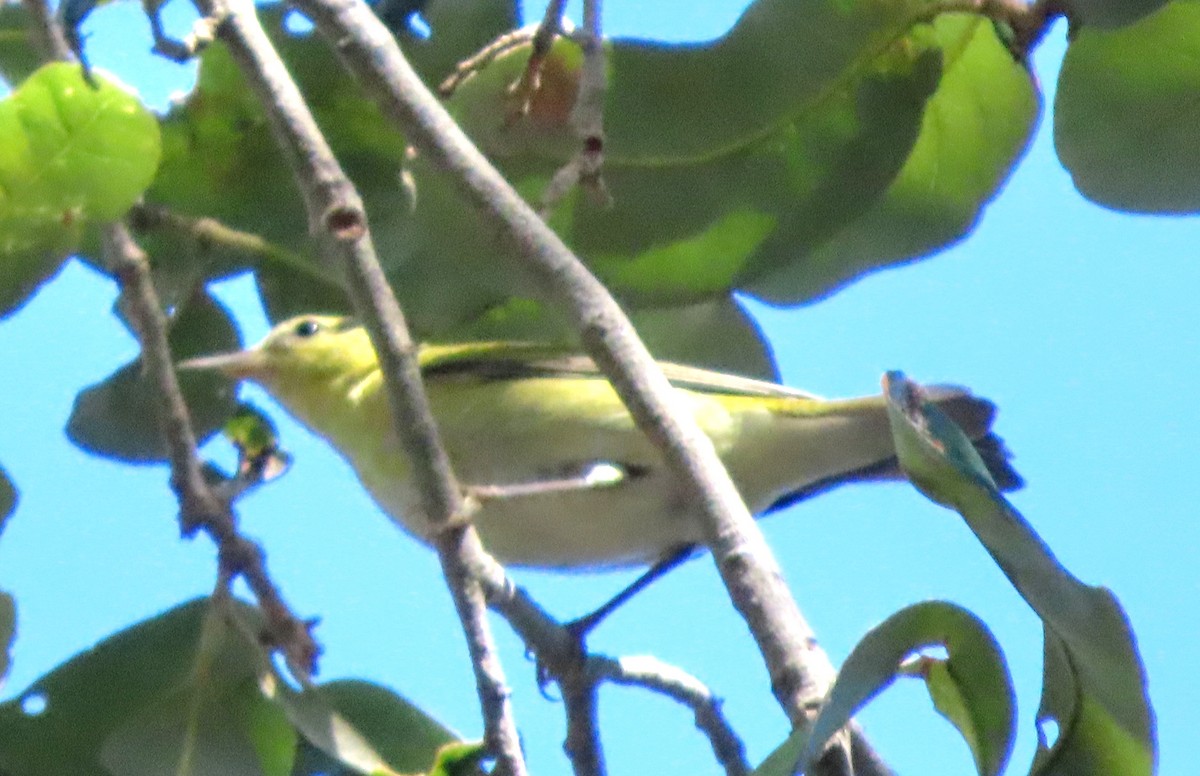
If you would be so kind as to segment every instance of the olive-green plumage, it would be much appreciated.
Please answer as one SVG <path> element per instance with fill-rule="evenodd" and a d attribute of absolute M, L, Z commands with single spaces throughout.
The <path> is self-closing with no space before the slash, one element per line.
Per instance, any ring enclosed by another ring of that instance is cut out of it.
<path fill-rule="evenodd" d="M 518 343 L 474 343 L 420 348 L 419 360 L 433 412 L 456 475 L 466 485 L 501 486 L 570 481 L 578 486 L 550 488 L 541 493 L 485 500 L 474 521 L 488 550 L 506 563 L 558 568 L 601 567 L 651 563 L 675 549 L 701 541 L 702 532 L 653 446 L 641 435 L 613 390 L 589 359 L 551 346 Z M 779 385 L 673 364 L 661 364 L 682 407 L 690 411 L 711 439 L 752 512 L 758 513 L 846 482 L 899 478 L 883 397 L 827 400 Z M 366 332 L 343 317 L 305 316 L 279 324 L 260 344 L 241 352 L 191 360 L 181 366 L 214 369 L 259 383 L 302 423 L 327 440 L 345 457 L 381 508 L 407 530 L 420 538 L 428 535 L 405 459 L 394 434 L 381 373 Z M 989 432 L 995 407 L 956 388 L 933 388 L 930 395 L 976 442 L 999 485 L 1008 490 L 1021 484 L 1000 441 Z"/>

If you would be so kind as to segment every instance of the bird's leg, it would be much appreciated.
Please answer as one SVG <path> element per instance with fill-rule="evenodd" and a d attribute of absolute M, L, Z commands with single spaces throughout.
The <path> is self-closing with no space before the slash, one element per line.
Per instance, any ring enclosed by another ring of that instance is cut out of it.
<path fill-rule="evenodd" d="M 694 554 L 695 547 L 688 545 L 670 551 L 632 582 L 602 605 L 589 614 L 566 623 L 565 627 L 582 643 L 586 635 L 623 604 L 654 581 L 663 576 Z"/>
<path fill-rule="evenodd" d="M 578 472 L 559 477 L 541 478 L 528 482 L 499 485 L 474 485 L 466 487 L 467 495 L 481 503 L 491 500 L 500 500 L 557 494 L 576 491 L 591 490 L 619 485 L 636 472 L 615 464 L 604 462 L 589 462 L 583 467 L 579 468 Z"/>

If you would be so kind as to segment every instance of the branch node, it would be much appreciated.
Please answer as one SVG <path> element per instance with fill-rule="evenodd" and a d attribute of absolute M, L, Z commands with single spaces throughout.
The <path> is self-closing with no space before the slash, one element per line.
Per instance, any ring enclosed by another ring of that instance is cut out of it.
<path fill-rule="evenodd" d="M 336 239 L 340 241 L 353 242 L 362 239 L 366 234 L 367 230 L 366 217 L 361 207 L 348 204 L 335 204 L 327 210 L 323 216 L 324 225 L 327 231 Z"/>

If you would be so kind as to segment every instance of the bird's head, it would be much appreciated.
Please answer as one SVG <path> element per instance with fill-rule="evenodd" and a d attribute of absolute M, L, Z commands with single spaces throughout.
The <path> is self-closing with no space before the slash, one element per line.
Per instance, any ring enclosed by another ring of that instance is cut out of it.
<path fill-rule="evenodd" d="M 351 319 L 338 316 L 302 315 L 277 324 L 259 343 L 244 350 L 189 359 L 178 364 L 179 368 L 217 371 L 235 379 L 249 379 L 271 389 L 291 385 L 299 386 L 357 373 L 375 366 L 375 355 L 366 332 Z"/>

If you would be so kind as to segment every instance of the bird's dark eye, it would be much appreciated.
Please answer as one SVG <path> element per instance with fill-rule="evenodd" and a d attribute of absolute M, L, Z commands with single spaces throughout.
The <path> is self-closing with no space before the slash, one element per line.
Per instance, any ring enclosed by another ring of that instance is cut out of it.
<path fill-rule="evenodd" d="M 321 326 L 319 322 L 313 319 L 304 319 L 296 324 L 294 330 L 294 334 L 299 337 L 305 338 L 313 336 L 321 330 Z"/>

